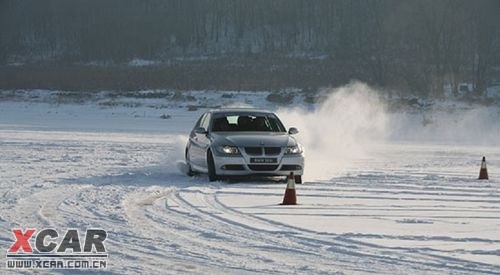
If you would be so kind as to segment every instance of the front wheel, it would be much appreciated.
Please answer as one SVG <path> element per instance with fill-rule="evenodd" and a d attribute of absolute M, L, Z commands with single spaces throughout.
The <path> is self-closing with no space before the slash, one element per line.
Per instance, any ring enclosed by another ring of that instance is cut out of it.
<path fill-rule="evenodd" d="M 191 177 L 194 176 L 195 176 L 195 172 L 193 171 L 191 166 L 189 162 L 185 163 L 187 164 L 187 173 L 186 171 L 187 176 Z"/>
<path fill-rule="evenodd" d="M 207 164 L 209 181 L 212 182 L 218 180 L 219 178 L 216 173 L 215 168 L 215 163 L 211 151 L 208 151 L 207 156 Z"/>
<path fill-rule="evenodd" d="M 294 176 L 295 178 L 295 182 L 298 184 L 302 184 L 302 179 L 301 175 L 296 175 Z"/>

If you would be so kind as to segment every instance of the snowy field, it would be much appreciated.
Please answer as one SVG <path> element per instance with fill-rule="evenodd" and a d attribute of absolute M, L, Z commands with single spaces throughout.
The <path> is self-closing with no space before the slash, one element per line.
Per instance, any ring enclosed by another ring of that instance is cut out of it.
<path fill-rule="evenodd" d="M 188 111 L 187 106 L 180 103 L 154 108 L 147 104 L 130 106 L 92 103 L 74 104 L 30 100 L 6 100 L 0 103 L 0 246 L 5 252 L 13 240 L 10 227 L 56 228 L 60 229 L 98 227 L 108 230 L 109 272 L 124 274 L 178 273 L 211 274 L 280 273 L 317 274 L 345 273 L 418 274 L 440 273 L 467 274 L 500 274 L 500 145 L 478 144 L 404 138 L 400 135 L 413 136 L 411 130 L 394 133 L 368 145 L 360 140 L 347 145 L 335 135 L 316 144 L 340 143 L 342 148 L 327 146 L 331 157 L 319 159 L 312 147 L 306 158 L 306 183 L 297 186 L 298 206 L 280 206 L 285 188 L 283 181 L 265 179 L 209 183 L 206 176 L 186 177 L 180 170 L 186 135 L 204 108 Z M 274 105 L 262 99 L 262 94 L 238 94 L 220 99 L 214 92 L 202 100 L 209 105 L 244 104 L 276 109 Z M 304 125 L 292 125 L 294 116 L 280 110 L 288 127 L 298 126 L 307 145 L 312 139 Z M 477 180 L 482 155 L 487 157 L 490 181 Z M 357 129 L 343 129 L 344 138 L 355 136 L 365 129 L 359 123 Z M 307 116 L 322 115 L 311 106 L 304 106 Z M 500 137 L 496 123 L 485 136 Z M 387 123 L 385 118 L 375 118 L 367 124 Z M 163 114 L 169 114 L 169 119 L 160 119 Z M 474 139 L 482 133 L 470 133 Z M 3 263 L 0 272 L 6 273 Z"/>

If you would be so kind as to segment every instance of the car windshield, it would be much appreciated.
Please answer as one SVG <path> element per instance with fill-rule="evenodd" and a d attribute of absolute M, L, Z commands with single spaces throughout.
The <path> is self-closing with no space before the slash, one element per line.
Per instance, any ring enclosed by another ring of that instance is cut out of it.
<path fill-rule="evenodd" d="M 241 114 L 227 114 L 222 113 L 214 115 L 212 123 L 212 131 L 215 132 L 280 132 L 286 132 L 286 131 L 283 125 L 275 115 L 271 114 L 247 114 L 249 113 Z"/>

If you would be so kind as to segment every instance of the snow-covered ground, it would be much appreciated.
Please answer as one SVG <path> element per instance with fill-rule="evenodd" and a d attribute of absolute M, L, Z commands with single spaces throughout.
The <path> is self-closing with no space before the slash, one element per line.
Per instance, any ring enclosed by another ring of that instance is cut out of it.
<path fill-rule="evenodd" d="M 331 162 L 318 161 L 313 149 L 306 157 L 306 169 L 316 171 L 313 166 L 321 166 L 323 173 L 310 172 L 305 184 L 297 186 L 298 206 L 280 206 L 285 187 L 284 182 L 269 180 L 208 183 L 207 176 L 186 177 L 180 170 L 186 135 L 204 109 L 201 102 L 208 106 L 248 105 L 278 108 L 264 99 L 266 93 L 192 93 L 194 102 L 141 98 L 141 104 L 130 104 L 124 99 L 113 99 L 114 104 L 98 104 L 109 99 L 80 104 L 57 104 L 40 91 L 39 96 L 24 100 L 3 100 L 0 105 L 0 244 L 5 253 L 13 240 L 9 228 L 48 227 L 60 229 L 97 227 L 107 229 L 109 234 L 107 245 L 110 254 L 108 271 L 122 274 L 177 273 L 294 273 L 305 274 L 356 273 L 410 274 L 431 273 L 500 273 L 500 146 L 487 144 L 473 145 L 447 141 L 405 139 L 393 132 L 381 142 L 353 144 L 364 149 L 343 160 L 333 154 Z M 487 157 L 490 181 L 477 181 L 482 155 Z M 345 129 L 343 137 L 356 135 L 367 126 L 358 122 L 358 129 Z M 310 111 L 306 116 L 310 124 L 316 115 L 322 115 L 322 111 Z M 281 110 L 289 127 L 295 117 Z M 328 147 L 343 156 L 347 153 L 336 147 Z M 385 119 L 380 118 L 367 124 L 385 123 Z M 303 133 L 303 139 L 315 140 Z M 302 112 L 313 108 L 307 104 Z M 332 138 L 331 143 L 343 142 Z M 0 273 L 6 272 L 2 263 Z M 346 118 L 348 126 L 354 124 Z"/>

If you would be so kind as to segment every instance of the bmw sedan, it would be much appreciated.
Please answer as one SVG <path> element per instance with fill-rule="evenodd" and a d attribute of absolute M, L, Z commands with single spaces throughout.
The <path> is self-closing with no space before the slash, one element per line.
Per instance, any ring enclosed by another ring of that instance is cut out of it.
<path fill-rule="evenodd" d="M 214 181 L 227 176 L 259 175 L 274 176 L 285 176 L 293 172 L 297 183 L 301 183 L 304 169 L 304 161 L 303 148 L 292 135 L 299 133 L 296 128 L 291 128 L 287 131 L 283 124 L 275 114 L 268 111 L 252 109 L 220 109 L 206 112 L 198 120 L 190 134 L 188 143 L 185 150 L 185 156 L 189 176 L 198 173 L 208 173 L 209 181 Z"/>

